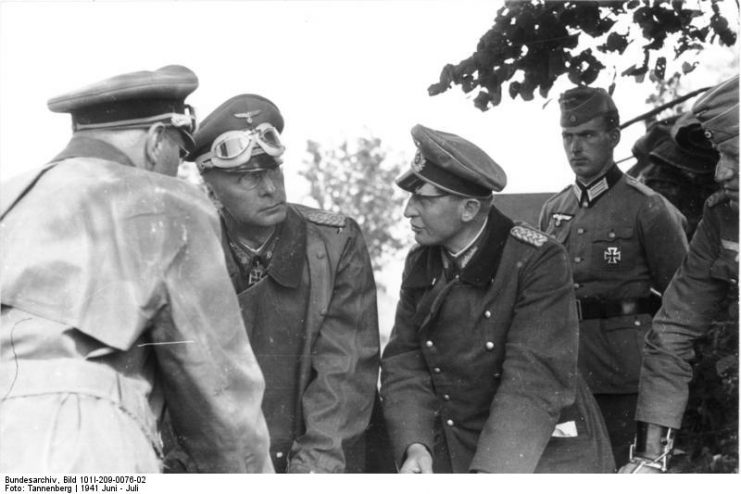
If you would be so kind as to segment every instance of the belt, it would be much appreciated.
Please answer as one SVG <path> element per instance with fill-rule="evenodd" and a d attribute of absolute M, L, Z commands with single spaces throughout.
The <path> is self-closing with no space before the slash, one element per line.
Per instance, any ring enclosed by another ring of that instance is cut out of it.
<path fill-rule="evenodd" d="M 576 307 L 579 320 L 600 319 L 622 316 L 640 314 L 647 314 L 654 315 L 661 305 L 661 299 L 657 297 L 629 298 L 623 299 L 605 299 L 593 297 L 576 299 Z"/>
<path fill-rule="evenodd" d="M 153 445 L 158 453 L 161 453 L 161 444 L 157 430 L 156 420 L 142 385 L 131 378 L 126 377 L 108 366 L 83 360 L 64 359 L 34 360 L 19 359 L 15 362 L 5 362 L 0 365 L 0 404 L 7 399 L 46 394 L 65 393 L 86 395 L 110 401 L 125 413 L 132 417 Z"/>

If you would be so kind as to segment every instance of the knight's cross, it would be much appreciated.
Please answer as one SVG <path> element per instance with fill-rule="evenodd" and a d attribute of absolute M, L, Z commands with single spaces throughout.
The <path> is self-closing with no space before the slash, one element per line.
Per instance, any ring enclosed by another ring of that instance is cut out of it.
<path fill-rule="evenodd" d="M 618 264 L 621 260 L 621 252 L 618 247 L 611 246 L 606 248 L 604 252 L 604 259 L 606 260 L 607 264 L 614 265 Z"/>

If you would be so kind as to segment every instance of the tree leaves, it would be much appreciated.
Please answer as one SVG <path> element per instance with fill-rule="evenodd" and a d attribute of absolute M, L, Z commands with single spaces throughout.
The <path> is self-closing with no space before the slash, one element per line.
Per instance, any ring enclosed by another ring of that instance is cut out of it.
<path fill-rule="evenodd" d="M 503 83 L 511 98 L 533 99 L 536 90 L 545 99 L 556 81 L 565 74 L 573 84 L 588 85 L 593 83 L 605 67 L 600 54 L 623 54 L 639 32 L 644 41 L 644 60 L 623 71 L 622 76 L 634 77 L 640 83 L 648 73 L 652 81 L 664 79 L 667 66 L 666 49 L 672 49 L 675 59 L 689 50 L 700 51 L 710 41 L 730 46 L 736 43 L 736 34 L 721 13 L 717 0 L 711 0 L 707 18 L 700 24 L 696 20 L 705 14 L 700 10 L 687 8 L 684 2 L 676 0 L 578 1 L 533 0 L 529 1 L 507 1 L 497 12 L 492 28 L 481 37 L 473 54 L 457 64 L 446 64 L 437 82 L 428 87 L 429 95 L 439 94 L 458 84 L 465 93 L 480 89 L 473 101 L 477 108 L 484 110 L 500 104 Z M 597 52 L 587 49 L 578 51 L 583 36 L 598 40 Z M 632 20 L 632 26 L 625 32 L 611 31 L 620 19 Z M 696 64 L 684 62 L 682 73 L 690 72 Z M 670 34 L 679 40 L 667 48 L 666 43 Z M 700 8 L 708 10 L 708 2 L 700 2 Z M 649 70 L 652 52 L 657 57 Z"/>
<path fill-rule="evenodd" d="M 380 269 L 387 254 L 393 254 L 405 245 L 395 231 L 396 226 L 403 223 L 402 215 L 404 198 L 402 191 L 394 186 L 394 180 L 401 173 L 402 165 L 389 159 L 380 138 L 360 137 L 351 141 L 344 141 L 337 147 L 326 149 L 315 141 L 307 140 L 306 155 L 303 168 L 298 173 L 308 181 L 310 188 L 309 196 L 316 201 L 319 208 L 344 214 L 356 220 L 362 230 L 374 270 Z"/>

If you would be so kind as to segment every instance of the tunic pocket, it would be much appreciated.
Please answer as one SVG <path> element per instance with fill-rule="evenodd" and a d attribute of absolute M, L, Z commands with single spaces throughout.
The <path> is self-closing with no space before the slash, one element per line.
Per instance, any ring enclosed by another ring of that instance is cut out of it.
<path fill-rule="evenodd" d="M 631 227 L 609 227 L 596 230 L 593 237 L 592 255 L 593 257 L 591 265 L 603 269 L 617 271 L 627 270 L 634 267 L 637 255 L 636 248 L 637 242 L 633 239 L 635 230 Z"/>

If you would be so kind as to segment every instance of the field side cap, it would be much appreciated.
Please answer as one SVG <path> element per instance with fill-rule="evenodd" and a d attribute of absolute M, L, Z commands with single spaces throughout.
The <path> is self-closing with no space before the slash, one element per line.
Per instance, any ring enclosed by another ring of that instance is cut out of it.
<path fill-rule="evenodd" d="M 580 125 L 602 115 L 614 115 L 616 120 L 615 125 L 619 125 L 619 113 L 615 104 L 611 96 L 603 88 L 595 88 L 583 86 L 579 86 L 568 90 L 561 94 L 559 102 L 561 112 L 560 123 L 561 127 L 571 127 Z"/>
<path fill-rule="evenodd" d="M 494 191 L 501 191 L 506 185 L 506 175 L 503 169 L 481 149 L 469 141 L 457 135 L 428 128 L 418 124 L 412 128 L 411 134 L 417 148 L 411 167 L 396 180 L 397 186 L 413 194 L 422 184 L 429 183 L 446 192 L 467 197 L 487 198 Z"/>

